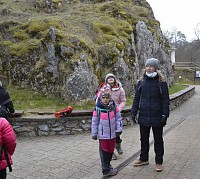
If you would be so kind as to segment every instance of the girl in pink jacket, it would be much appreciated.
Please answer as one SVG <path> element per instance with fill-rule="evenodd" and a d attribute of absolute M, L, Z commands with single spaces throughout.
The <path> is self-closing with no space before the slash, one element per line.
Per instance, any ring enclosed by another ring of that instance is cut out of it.
<path fill-rule="evenodd" d="M 8 121 L 4 118 L 0 117 L 0 179 L 6 179 L 7 174 L 6 172 L 6 168 L 9 167 L 9 163 L 11 166 L 13 163 L 11 157 L 14 153 L 16 146 L 16 139 L 15 134 L 12 127 Z M 9 168 L 10 170 L 11 172 L 11 168 Z"/>
<path fill-rule="evenodd" d="M 110 86 L 111 92 L 111 97 L 114 101 L 118 107 L 120 111 L 121 112 L 124 108 L 126 104 L 126 99 L 125 92 L 120 82 L 117 81 L 116 77 L 112 73 L 108 73 L 105 78 L 105 80 L 106 84 Z"/>

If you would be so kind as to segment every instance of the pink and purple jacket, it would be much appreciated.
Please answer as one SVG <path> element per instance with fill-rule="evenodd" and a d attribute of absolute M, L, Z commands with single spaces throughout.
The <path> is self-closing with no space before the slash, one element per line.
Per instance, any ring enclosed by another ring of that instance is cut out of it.
<path fill-rule="evenodd" d="M 1 118 L 0 116 L 0 145 L 1 147 L 3 143 L 5 143 L 8 155 L 8 157 L 12 166 L 13 163 L 11 157 L 14 153 L 16 146 L 16 139 L 15 134 L 12 127 L 8 121 L 4 118 Z M 8 168 L 7 162 L 5 158 L 4 152 L 2 150 L 2 155 L 0 157 L 0 170 L 2 170 L 6 168 L 7 166 Z"/>
<path fill-rule="evenodd" d="M 96 110 L 93 111 L 92 122 L 92 128 L 91 130 L 92 136 L 98 136 L 99 139 L 112 139 L 116 137 L 116 132 L 122 132 L 122 125 L 121 112 L 120 114 L 119 109 L 116 105 L 116 116 L 114 110 L 109 111 L 106 109 L 102 109 L 101 114 L 100 112 L 100 116 L 98 119 L 98 115 Z"/>

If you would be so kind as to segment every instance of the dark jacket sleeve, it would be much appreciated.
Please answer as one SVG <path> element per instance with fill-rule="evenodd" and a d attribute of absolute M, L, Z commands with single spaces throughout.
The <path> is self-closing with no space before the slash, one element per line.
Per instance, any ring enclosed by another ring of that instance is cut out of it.
<path fill-rule="evenodd" d="M 161 83 L 160 87 L 161 85 L 162 95 L 162 115 L 166 116 L 168 119 L 169 115 L 169 107 L 170 101 L 169 96 L 168 87 L 166 82 L 161 82 Z"/>
<path fill-rule="evenodd" d="M 139 109 L 140 101 L 142 84 L 141 79 L 137 84 L 134 98 L 132 106 L 131 114 L 132 116 L 136 116 Z"/>
<path fill-rule="evenodd" d="M 4 87 L 0 87 L 0 104 L 4 104 L 4 105 L 6 108 L 8 112 L 12 114 L 13 113 L 15 113 L 13 102 L 11 101 L 10 96 L 6 89 Z"/>
<path fill-rule="evenodd" d="M 15 113 L 14 105 L 13 104 L 11 100 L 10 102 L 9 102 L 6 104 L 5 105 L 9 112 L 9 113 L 13 114 L 11 113 Z"/>
<path fill-rule="evenodd" d="M 13 114 L 11 113 L 15 113 L 13 102 L 10 100 L 9 102 L 5 104 L 5 106 L 9 112 L 9 113 Z M 6 100 L 10 99 L 10 96 L 8 92 L 6 92 L 4 99 L 5 102 Z"/>

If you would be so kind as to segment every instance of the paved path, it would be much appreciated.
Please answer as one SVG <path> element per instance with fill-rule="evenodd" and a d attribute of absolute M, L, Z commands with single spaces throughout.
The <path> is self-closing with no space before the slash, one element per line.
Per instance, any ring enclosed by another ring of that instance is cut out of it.
<path fill-rule="evenodd" d="M 150 149 L 150 163 L 148 166 L 138 167 L 133 167 L 133 161 L 128 158 L 134 159 L 138 157 L 138 153 L 140 148 L 139 129 L 138 125 L 134 125 L 125 127 L 122 136 L 123 141 L 122 145 L 124 152 L 124 154 L 118 157 L 118 160 L 112 161 L 112 165 L 121 169 L 117 175 L 112 178 L 117 179 L 196 179 L 200 179 L 200 108 L 200 86 L 196 86 L 196 93 L 186 102 L 171 112 L 167 125 L 165 128 L 165 134 L 164 138 L 165 144 L 164 168 L 163 172 L 159 173 L 155 172 L 155 167 L 153 145 Z M 8 173 L 8 179 L 89 179 L 97 179 L 102 177 L 100 165 L 100 161 L 98 151 L 98 141 L 92 140 L 90 134 L 64 136 L 38 137 L 31 138 L 29 137 L 21 137 L 17 139 L 17 146 L 16 151 L 13 157 L 14 163 L 13 168 L 13 172 Z M 129 159 L 127 164 L 124 166 L 120 165 L 124 162 L 127 162 L 127 159 Z"/>

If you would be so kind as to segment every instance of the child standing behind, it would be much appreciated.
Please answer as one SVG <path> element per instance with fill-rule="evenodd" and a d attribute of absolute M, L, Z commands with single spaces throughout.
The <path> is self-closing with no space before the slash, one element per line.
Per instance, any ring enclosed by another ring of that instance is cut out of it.
<path fill-rule="evenodd" d="M 113 152 L 114 152 L 116 136 L 121 135 L 122 131 L 122 122 L 121 115 L 118 108 L 115 104 L 111 98 L 111 92 L 109 87 L 105 86 L 103 86 L 100 90 L 97 101 L 95 110 L 93 111 L 92 122 L 92 139 L 97 140 L 98 137 L 99 141 L 99 151 L 101 162 L 102 168 L 102 172 L 104 177 L 116 175 L 118 171 L 117 169 L 113 169 L 112 165 L 110 164 L 112 157 Z"/>

